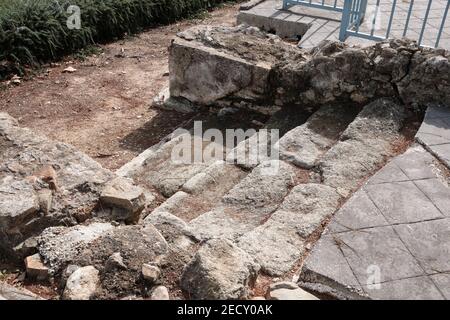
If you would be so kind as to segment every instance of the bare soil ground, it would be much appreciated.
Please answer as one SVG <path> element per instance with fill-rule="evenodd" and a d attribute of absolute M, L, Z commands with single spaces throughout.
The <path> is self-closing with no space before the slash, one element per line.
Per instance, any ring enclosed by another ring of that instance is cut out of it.
<path fill-rule="evenodd" d="M 151 107 L 151 101 L 168 83 L 168 47 L 172 39 L 178 32 L 197 24 L 234 24 L 239 5 L 226 5 L 209 13 L 205 18 L 188 20 L 166 26 L 154 28 L 135 36 L 100 46 L 100 53 L 88 57 L 83 61 L 69 56 L 60 63 L 50 65 L 37 76 L 16 86 L 3 84 L 3 89 L 0 89 L 0 111 L 7 112 L 18 120 L 22 126 L 28 127 L 53 139 L 71 144 L 100 162 L 106 168 L 117 169 L 179 127 L 189 117 L 174 112 L 159 110 Z M 72 73 L 62 73 L 69 65 L 77 70 Z"/>

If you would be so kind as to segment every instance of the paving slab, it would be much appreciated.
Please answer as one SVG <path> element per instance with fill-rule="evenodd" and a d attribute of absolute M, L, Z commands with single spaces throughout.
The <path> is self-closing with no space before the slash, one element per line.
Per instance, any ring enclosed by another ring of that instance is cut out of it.
<path fill-rule="evenodd" d="M 395 158 L 376 174 L 347 201 L 331 220 L 320 240 L 316 243 L 310 255 L 306 259 L 298 281 L 302 287 L 341 299 L 356 298 L 352 293 L 358 293 L 371 299 L 450 299 L 450 263 L 448 259 L 450 248 L 450 191 L 449 182 L 439 164 L 439 160 L 419 145 L 414 145 L 402 155 Z"/>
<path fill-rule="evenodd" d="M 394 224 L 401 223 L 417 222 L 431 219 L 442 218 L 443 216 L 430 199 L 411 181 L 401 182 L 388 183 L 380 185 L 369 185 L 364 187 L 369 196 L 380 210 L 389 222 Z"/>
<path fill-rule="evenodd" d="M 370 295 L 373 299 L 392 300 L 443 300 L 443 296 L 430 278 L 426 276 L 417 277 L 392 281 L 381 284 L 379 287 L 364 288 Z"/>
<path fill-rule="evenodd" d="M 450 106 L 440 105 L 432 105 L 427 110 L 423 123 L 416 136 L 416 140 L 419 142 L 428 150 L 443 162 L 446 166 L 450 168 Z"/>
<path fill-rule="evenodd" d="M 447 272 L 450 271 L 450 262 L 449 258 L 450 254 L 450 219 L 440 219 L 436 220 L 404 225 L 393 226 L 406 246 L 423 267 L 428 274 Z"/>

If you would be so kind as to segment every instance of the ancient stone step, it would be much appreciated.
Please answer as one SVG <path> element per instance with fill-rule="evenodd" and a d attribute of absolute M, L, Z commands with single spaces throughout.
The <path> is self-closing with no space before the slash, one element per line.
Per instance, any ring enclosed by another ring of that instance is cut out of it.
<path fill-rule="evenodd" d="M 207 168 L 211 164 L 219 159 L 223 159 L 223 154 L 218 154 L 211 157 L 204 157 L 204 152 L 209 146 L 210 150 L 223 150 L 225 152 L 223 145 L 204 140 L 200 137 L 187 133 L 183 133 L 173 138 L 158 148 L 158 149 L 148 153 L 146 158 L 141 165 L 128 172 L 127 176 L 132 178 L 139 184 L 151 190 L 156 190 L 166 197 L 170 197 L 180 190 L 183 185 L 190 179 Z"/>
<path fill-rule="evenodd" d="M 301 184 L 293 188 L 284 200 L 279 209 L 262 225 L 247 233 L 238 239 L 238 245 L 256 259 L 263 271 L 272 276 L 279 276 L 291 270 L 295 264 L 305 252 L 304 246 L 309 237 L 321 226 L 322 222 L 336 210 L 339 204 L 340 197 L 334 189 L 330 187 L 318 184 Z"/>
<path fill-rule="evenodd" d="M 221 200 L 223 196 L 243 178 L 246 176 L 246 173 L 239 168 L 232 164 L 229 164 L 223 161 L 218 161 L 213 163 L 202 171 L 195 175 L 182 186 L 182 190 L 177 192 L 160 206 L 153 211 L 146 219 L 151 219 L 151 216 L 160 212 L 168 212 L 188 222 L 193 219 L 215 207 Z"/>
<path fill-rule="evenodd" d="M 340 105 L 326 105 L 322 107 L 309 118 L 305 124 L 295 128 L 282 137 L 275 146 L 280 152 L 280 158 L 284 160 L 306 169 L 311 169 L 328 149 L 336 143 L 342 133 L 356 116 L 358 109 L 353 106 Z"/>
<path fill-rule="evenodd" d="M 247 139 L 241 142 L 233 149 L 228 153 L 226 158 L 227 162 L 233 163 L 247 170 L 252 169 L 262 162 L 273 159 L 279 159 L 279 151 L 278 140 L 292 129 L 302 125 L 307 121 L 311 113 L 307 110 L 299 110 L 291 108 L 284 108 L 271 116 L 262 129 L 258 131 Z"/>
<path fill-rule="evenodd" d="M 360 185 L 365 179 L 369 177 L 378 169 L 382 166 L 387 158 L 394 155 L 393 143 L 400 138 L 399 132 L 402 127 L 406 116 L 404 106 L 399 105 L 389 99 L 379 99 L 364 107 L 359 114 L 343 133 L 339 142 L 328 151 L 319 162 L 319 169 L 322 176 L 322 180 L 324 184 L 335 188 L 342 196 L 346 197 Z"/>
<path fill-rule="evenodd" d="M 270 214 L 276 210 L 295 183 L 296 179 L 296 173 L 295 168 L 282 161 L 273 160 L 264 162 L 259 165 L 246 177 L 227 193 L 222 199 L 222 203 L 212 210 L 191 221 L 190 224 L 195 235 L 202 239 L 207 239 L 217 237 L 222 237 L 233 239 L 247 232 L 261 224 Z"/>

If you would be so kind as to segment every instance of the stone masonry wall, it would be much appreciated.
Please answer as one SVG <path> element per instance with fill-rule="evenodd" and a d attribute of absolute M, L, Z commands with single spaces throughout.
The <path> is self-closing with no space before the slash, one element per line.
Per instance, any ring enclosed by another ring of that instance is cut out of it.
<path fill-rule="evenodd" d="M 250 104 L 264 107 L 269 110 L 275 106 L 299 105 L 304 106 L 316 106 L 337 100 L 353 101 L 359 104 L 368 103 L 376 97 L 397 97 L 405 104 L 416 107 L 432 102 L 450 104 L 450 53 L 444 50 L 420 48 L 416 43 L 408 40 L 392 40 L 363 48 L 351 47 L 346 44 L 337 42 L 324 42 L 310 51 L 303 50 L 282 41 L 276 36 L 266 34 L 253 27 L 241 26 L 235 27 L 196 27 L 178 35 L 170 49 L 170 90 L 172 98 L 182 98 L 200 106 L 219 105 L 241 107 Z"/>

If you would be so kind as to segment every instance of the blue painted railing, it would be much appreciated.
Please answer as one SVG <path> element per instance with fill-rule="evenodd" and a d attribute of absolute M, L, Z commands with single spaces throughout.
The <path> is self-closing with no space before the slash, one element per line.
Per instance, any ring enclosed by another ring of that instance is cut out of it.
<path fill-rule="evenodd" d="M 366 14 L 368 4 L 368 0 L 283 0 L 283 9 L 287 10 L 294 5 L 298 5 L 331 11 L 342 12 L 342 17 L 339 38 L 343 42 L 350 36 L 371 40 L 380 41 L 393 37 L 392 32 L 392 25 L 396 14 L 397 4 L 402 0 L 391 0 L 392 3 L 390 12 L 383 12 L 383 19 L 387 19 L 387 25 L 382 25 L 378 31 L 376 27 L 377 16 L 381 14 L 378 9 L 380 5 L 381 0 L 374 0 L 370 2 L 375 9 L 368 21 L 370 28 L 364 31 L 360 30 L 362 22 Z M 433 4 L 433 0 L 428 0 L 425 10 L 419 5 L 423 5 L 424 1 L 410 0 L 405 21 L 404 22 L 403 31 L 401 35 L 394 35 L 397 37 L 402 36 L 412 38 L 408 33 L 410 26 L 412 14 L 414 9 L 419 12 L 421 25 L 420 29 L 420 33 L 416 39 L 419 45 L 423 45 L 424 37 L 428 23 L 431 8 Z M 438 47 L 445 27 L 448 23 L 447 18 L 449 14 L 450 0 L 447 0 L 446 6 L 443 10 L 435 42 L 430 46 Z M 422 3 L 417 6 L 417 2 Z M 437 19 L 434 15 L 433 19 Z"/>
<path fill-rule="evenodd" d="M 343 1 L 338 2 L 338 0 L 329 1 L 321 0 L 283 0 L 283 9 L 286 10 L 290 8 L 291 6 L 295 5 L 299 5 L 309 7 L 322 9 L 332 11 L 341 12 L 343 11 L 343 7 L 340 3 Z"/>
<path fill-rule="evenodd" d="M 344 42 L 349 36 L 353 36 L 365 39 L 379 41 L 391 38 L 392 36 L 392 24 L 396 13 L 397 3 L 401 0 L 393 0 L 389 16 L 387 25 L 381 26 L 382 33 L 376 34 L 376 25 L 377 15 L 380 14 L 376 9 L 370 21 L 371 26 L 370 30 L 365 32 L 360 32 L 360 24 L 351 24 L 352 18 L 355 14 L 354 7 L 355 3 L 359 0 L 345 0 L 343 12 L 339 39 Z M 420 33 L 418 39 L 412 39 L 417 41 L 419 45 L 423 45 L 425 31 L 428 25 L 430 10 L 434 0 L 428 0 L 426 9 L 420 8 L 417 11 L 424 14 L 420 18 Z M 446 7 L 443 12 L 438 33 L 435 41 L 432 46 L 437 47 L 439 46 L 443 31 L 446 24 L 450 5 L 450 0 L 447 0 Z M 406 18 L 403 28 L 402 36 L 406 38 L 410 25 L 411 17 L 416 4 L 415 0 L 410 0 Z M 379 8 L 380 4 L 380 0 L 376 0 L 375 8 Z"/>

